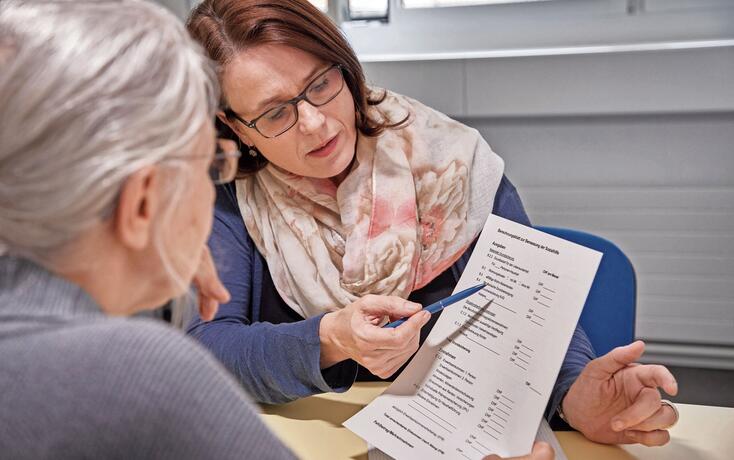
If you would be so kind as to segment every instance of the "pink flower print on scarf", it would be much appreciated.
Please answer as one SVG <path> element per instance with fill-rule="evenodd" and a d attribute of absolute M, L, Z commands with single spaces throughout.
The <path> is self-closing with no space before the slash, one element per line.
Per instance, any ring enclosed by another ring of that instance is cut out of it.
<path fill-rule="evenodd" d="M 394 208 L 390 200 L 378 197 L 375 198 L 368 235 L 368 239 L 373 239 L 392 227 L 412 227 L 416 225 L 417 216 L 415 200 L 412 198 L 403 202 L 400 206 Z"/>

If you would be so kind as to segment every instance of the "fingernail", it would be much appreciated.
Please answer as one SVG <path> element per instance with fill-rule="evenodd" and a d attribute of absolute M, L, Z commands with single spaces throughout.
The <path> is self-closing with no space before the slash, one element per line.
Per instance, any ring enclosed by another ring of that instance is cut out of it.
<path fill-rule="evenodd" d="M 624 429 L 624 424 L 622 421 L 618 420 L 612 422 L 612 428 L 613 430 L 618 432 Z"/>

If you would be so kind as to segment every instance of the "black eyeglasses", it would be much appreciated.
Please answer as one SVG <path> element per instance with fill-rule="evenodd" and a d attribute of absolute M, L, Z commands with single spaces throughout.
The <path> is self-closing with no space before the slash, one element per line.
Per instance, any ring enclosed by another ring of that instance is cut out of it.
<path fill-rule="evenodd" d="M 344 81 L 341 64 L 334 64 L 314 78 L 307 86 L 305 90 L 296 97 L 285 102 L 265 112 L 251 121 L 247 121 L 241 117 L 230 108 L 224 110 L 225 115 L 229 118 L 234 118 L 249 128 L 257 130 L 261 135 L 267 138 L 274 138 L 286 132 L 298 122 L 298 113 L 297 104 L 303 100 L 315 107 L 323 106 L 335 98 L 341 91 L 344 85 Z"/>

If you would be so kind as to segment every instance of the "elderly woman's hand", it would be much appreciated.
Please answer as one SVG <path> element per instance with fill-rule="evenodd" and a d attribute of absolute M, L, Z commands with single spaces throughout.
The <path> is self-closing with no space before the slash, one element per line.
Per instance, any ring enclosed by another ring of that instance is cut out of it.
<path fill-rule="evenodd" d="M 201 319 L 205 321 L 209 321 L 213 319 L 218 309 L 219 304 L 229 302 L 230 298 L 230 294 L 222 283 L 219 277 L 208 247 L 205 246 L 201 256 L 199 265 L 195 274 L 193 282 L 197 289 L 198 295 L 198 307 Z"/>
<path fill-rule="evenodd" d="M 379 377 L 386 378 L 396 372 L 418 349 L 421 327 L 427 323 L 431 315 L 427 312 L 420 312 L 422 306 L 398 297 L 368 295 L 338 311 L 326 314 L 322 319 L 320 326 L 321 352 L 321 367 L 326 368 L 343 360 L 351 359 L 357 362 Z M 406 322 L 395 328 L 381 328 L 387 316 L 391 321 L 407 316 L 411 316 Z"/>
<path fill-rule="evenodd" d="M 642 365 L 634 363 L 644 352 L 644 342 L 638 341 L 626 346 L 616 348 L 607 354 L 588 363 L 562 402 L 562 409 L 569 424 L 595 442 L 620 444 L 639 443 L 650 446 L 659 446 L 667 443 L 670 438 L 667 429 L 677 421 L 677 413 L 671 406 L 662 403 L 658 387 L 662 388 L 666 393 L 674 396 L 677 392 L 677 382 L 668 369 L 659 365 Z"/>

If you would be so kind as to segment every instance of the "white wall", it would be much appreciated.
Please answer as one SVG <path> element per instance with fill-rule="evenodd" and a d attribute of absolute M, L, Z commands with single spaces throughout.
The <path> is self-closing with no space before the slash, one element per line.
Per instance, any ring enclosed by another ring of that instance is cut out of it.
<path fill-rule="evenodd" d="M 373 25 L 373 39 L 362 41 L 362 32 L 346 29 L 371 81 L 419 99 L 478 129 L 507 163 L 507 175 L 516 183 L 534 224 L 576 228 L 608 237 L 625 250 L 636 267 L 639 282 L 637 334 L 650 342 L 650 359 L 670 364 L 734 368 L 734 40 L 734 20 L 714 26 L 714 9 L 722 18 L 733 19 L 734 1 L 694 13 L 689 27 L 667 42 L 661 34 L 652 45 L 648 42 L 578 44 L 549 50 L 530 49 L 444 49 L 441 56 L 409 48 L 429 45 L 397 40 L 388 48 L 378 49 L 379 40 L 389 40 Z M 459 24 L 446 25 L 457 32 Z"/>

